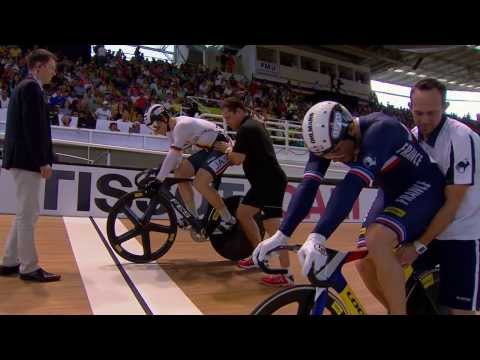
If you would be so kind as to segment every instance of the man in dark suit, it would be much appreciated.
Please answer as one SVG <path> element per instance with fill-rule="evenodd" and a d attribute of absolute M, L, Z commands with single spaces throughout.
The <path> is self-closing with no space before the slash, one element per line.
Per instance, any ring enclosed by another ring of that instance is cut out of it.
<path fill-rule="evenodd" d="M 39 267 L 34 240 L 34 229 L 40 208 L 39 198 L 42 180 L 47 179 L 52 175 L 53 154 L 50 125 L 47 106 L 43 89 L 43 85 L 48 84 L 56 72 L 56 56 L 45 49 L 36 49 L 27 56 L 27 63 L 29 70 L 28 76 L 17 85 L 11 97 L 7 113 L 7 119 L 4 146 L 3 168 L 10 170 L 16 187 L 17 207 L 16 219 L 8 235 L 3 258 L 3 263 L 0 267 L 0 275 L 6 276 L 19 273 L 22 280 L 42 282 L 60 281 L 60 275 L 48 273 Z"/>

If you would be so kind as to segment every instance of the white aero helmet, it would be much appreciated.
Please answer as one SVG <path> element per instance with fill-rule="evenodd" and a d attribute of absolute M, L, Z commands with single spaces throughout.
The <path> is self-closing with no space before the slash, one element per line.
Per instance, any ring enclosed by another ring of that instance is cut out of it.
<path fill-rule="evenodd" d="M 305 114 L 302 126 L 303 137 L 305 144 L 310 151 L 318 155 L 324 154 L 330 150 L 342 140 L 349 138 L 348 131 L 349 127 L 353 120 L 353 118 L 349 111 L 342 105 L 336 102 L 330 101 L 326 101 L 315 104 Z"/>
<path fill-rule="evenodd" d="M 169 112 L 164 105 L 160 104 L 154 104 L 148 109 L 144 116 L 144 123 L 148 126 L 149 126 L 155 122 L 155 121 L 162 120 L 162 116 L 166 117 L 170 116 Z"/>

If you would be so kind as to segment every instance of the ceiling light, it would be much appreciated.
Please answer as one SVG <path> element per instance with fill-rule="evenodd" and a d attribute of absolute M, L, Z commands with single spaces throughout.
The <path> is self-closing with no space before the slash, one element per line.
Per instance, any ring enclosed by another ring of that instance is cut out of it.
<path fill-rule="evenodd" d="M 452 84 L 456 84 L 456 81 L 450 81 L 447 83 Z"/>
<path fill-rule="evenodd" d="M 426 75 L 422 74 L 418 74 L 418 77 L 424 78 L 427 77 Z"/>
<path fill-rule="evenodd" d="M 404 72 L 404 70 L 400 69 L 396 69 L 393 71 L 401 73 L 402 72 Z"/>
<path fill-rule="evenodd" d="M 414 72 L 407 72 L 407 75 L 416 75 L 416 73 Z"/>
<path fill-rule="evenodd" d="M 440 78 L 442 79 L 437 79 L 441 82 L 447 82 L 447 80 L 445 79 Z"/>

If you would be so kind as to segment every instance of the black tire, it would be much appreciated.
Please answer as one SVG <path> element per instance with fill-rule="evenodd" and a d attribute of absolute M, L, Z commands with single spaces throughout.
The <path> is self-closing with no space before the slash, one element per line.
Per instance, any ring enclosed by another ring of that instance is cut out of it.
<path fill-rule="evenodd" d="M 424 271 L 415 276 L 411 276 L 408 281 L 406 286 L 407 302 L 407 315 L 431 315 L 446 314 L 446 309 L 439 305 L 437 301 L 438 297 L 440 277 L 439 276 L 439 268 Z"/>
<path fill-rule="evenodd" d="M 246 258 L 251 255 L 254 249 L 253 245 L 248 240 L 243 232 L 239 223 L 238 223 L 227 233 L 220 235 L 212 235 L 212 233 L 216 228 L 220 222 L 221 218 L 217 211 L 213 207 L 207 215 L 206 232 L 212 246 L 218 254 L 225 258 L 233 261 L 237 261 Z M 231 214 L 235 215 L 238 208 L 244 196 L 233 196 L 225 199 L 224 201 L 226 206 Z M 254 218 L 259 228 L 262 240 L 266 232 L 265 231 L 260 213 Z"/>
<path fill-rule="evenodd" d="M 281 291 L 274 294 L 260 304 L 252 311 L 251 315 L 275 315 L 276 312 L 292 304 L 296 303 L 298 304 L 297 313 L 291 315 L 310 316 L 314 305 L 314 301 L 316 288 L 311 285 L 299 285 Z M 349 313 L 340 298 L 330 289 L 328 289 L 328 297 L 327 304 L 325 309 L 332 315 L 348 315 Z"/>
<path fill-rule="evenodd" d="M 136 263 L 147 263 L 156 260 L 165 254 L 170 248 L 175 240 L 177 231 L 177 225 L 175 212 L 168 201 L 164 197 L 148 195 L 142 191 L 136 191 L 127 194 L 120 198 L 114 205 L 109 213 L 107 221 L 107 234 L 110 245 L 118 255 L 127 260 Z M 152 215 L 161 215 L 166 213 L 168 222 L 167 225 L 157 224 L 148 219 L 141 220 L 143 218 L 135 213 L 140 213 L 144 215 L 144 210 L 140 210 L 141 206 L 144 209 L 151 205 L 156 207 Z M 121 245 L 127 241 L 137 241 L 136 236 L 141 236 L 143 252 L 142 254 L 136 254 L 131 252 Z M 120 219 L 121 214 L 125 214 L 125 219 L 130 221 L 132 229 L 121 235 L 116 235 L 115 226 Z M 165 240 L 161 239 L 160 244 L 155 244 L 155 249 L 152 249 L 152 242 L 150 236 L 151 231 L 152 232 L 165 234 Z M 135 211 L 131 208 L 134 201 L 139 211 Z M 121 237 L 128 234 L 125 240 Z M 142 204 L 137 202 L 143 200 Z"/>

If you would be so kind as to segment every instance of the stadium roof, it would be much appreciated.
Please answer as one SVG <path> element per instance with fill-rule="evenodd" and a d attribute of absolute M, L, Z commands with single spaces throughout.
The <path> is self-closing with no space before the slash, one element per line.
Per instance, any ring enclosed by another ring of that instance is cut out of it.
<path fill-rule="evenodd" d="M 443 81 L 449 90 L 464 91 L 480 91 L 480 45 L 394 45 L 372 46 L 336 45 L 325 46 L 294 46 L 307 49 L 338 59 L 369 67 L 371 71 L 371 79 L 405 86 L 411 86 L 423 77 L 433 77 Z"/>

